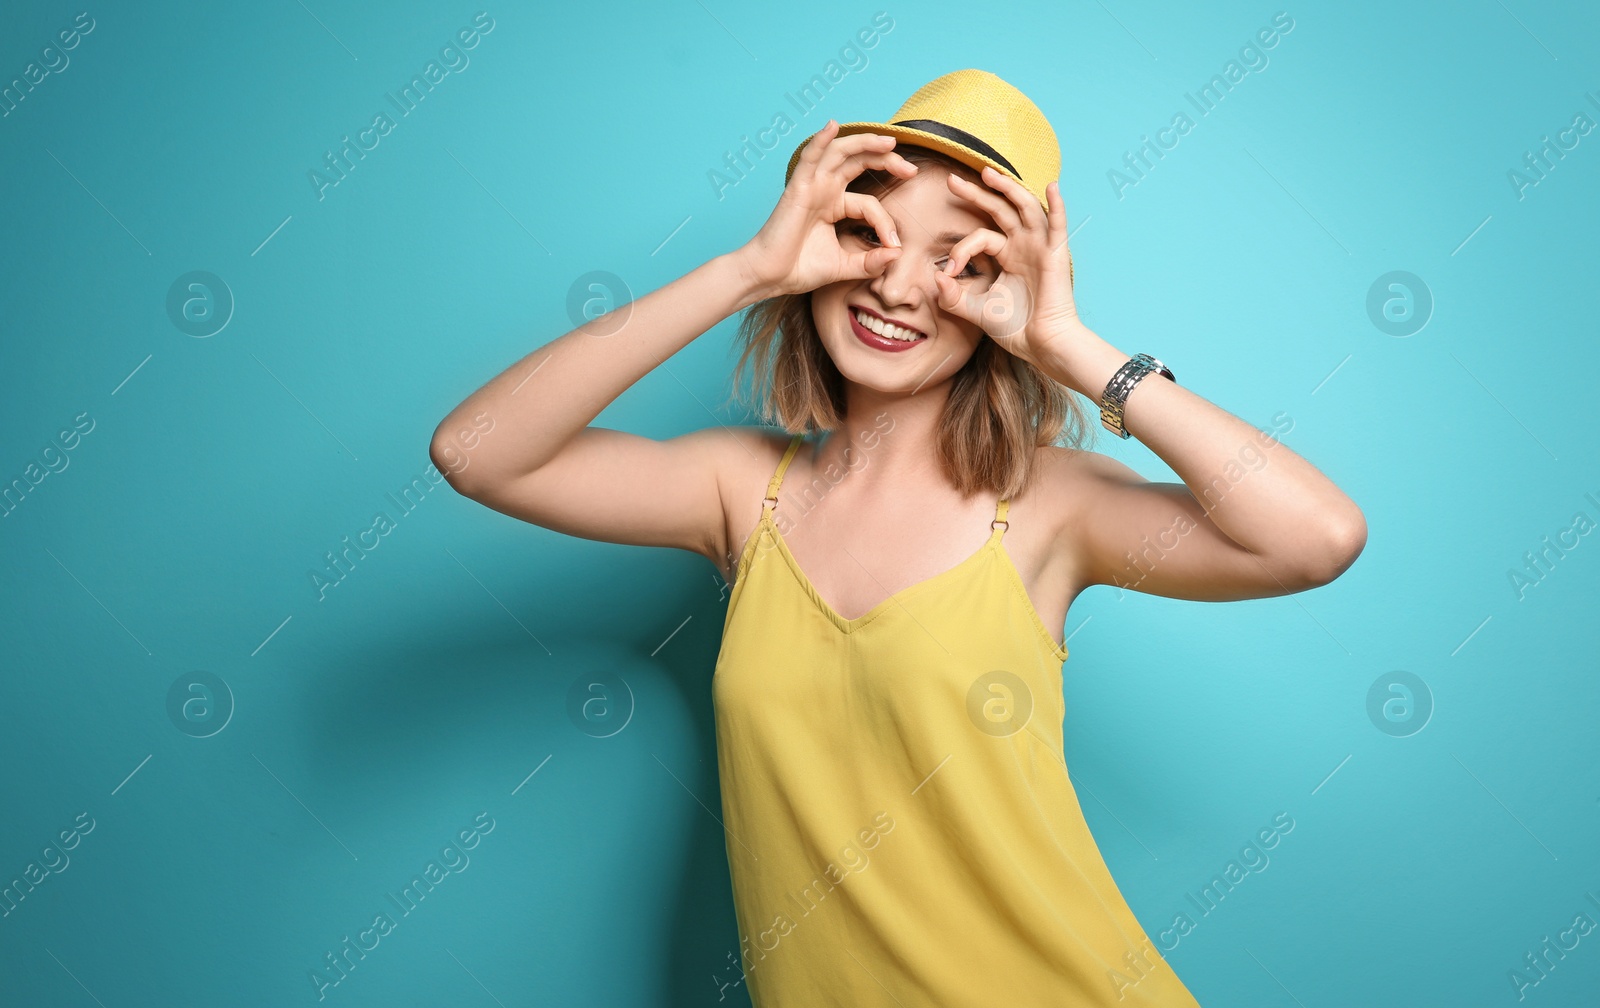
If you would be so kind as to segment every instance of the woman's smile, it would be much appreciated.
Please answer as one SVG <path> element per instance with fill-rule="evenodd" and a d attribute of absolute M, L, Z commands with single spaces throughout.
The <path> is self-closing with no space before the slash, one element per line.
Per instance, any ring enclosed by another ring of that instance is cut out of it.
<path fill-rule="evenodd" d="M 898 352 L 910 349 L 928 338 L 925 333 L 890 321 L 870 310 L 859 306 L 847 306 L 851 330 L 862 343 L 872 348 L 889 352 Z"/>

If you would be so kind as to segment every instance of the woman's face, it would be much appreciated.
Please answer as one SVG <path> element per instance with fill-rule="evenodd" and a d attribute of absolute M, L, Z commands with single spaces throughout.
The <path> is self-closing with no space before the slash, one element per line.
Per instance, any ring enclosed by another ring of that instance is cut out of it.
<path fill-rule="evenodd" d="M 922 163 L 916 175 L 879 199 L 895 225 L 903 250 L 879 277 L 836 282 L 814 290 L 811 303 L 815 328 L 835 365 L 847 380 L 883 392 L 909 392 L 946 379 L 966 364 L 984 336 L 980 327 L 940 308 L 934 274 L 946 266 L 950 249 L 957 241 L 979 228 L 999 229 L 986 213 L 949 191 L 947 166 Z M 844 217 L 836 225 L 842 249 L 851 254 L 880 246 L 879 236 L 866 220 Z M 998 267 L 991 257 L 979 254 L 965 267 L 955 281 L 967 292 L 985 291 L 998 276 Z M 912 343 L 892 337 L 911 335 L 903 331 L 881 334 L 885 321 L 916 333 Z"/>

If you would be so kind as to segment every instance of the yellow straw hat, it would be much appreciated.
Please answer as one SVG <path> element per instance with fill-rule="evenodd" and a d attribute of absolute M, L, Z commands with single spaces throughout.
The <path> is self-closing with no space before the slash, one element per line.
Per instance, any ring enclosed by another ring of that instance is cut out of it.
<path fill-rule="evenodd" d="M 993 73 L 976 69 L 964 69 L 945 74 L 921 86 L 887 122 L 858 121 L 839 124 L 838 136 L 871 132 L 895 137 L 899 142 L 933 149 L 979 171 L 986 165 L 1009 175 L 1035 196 L 1048 215 L 1047 184 L 1059 179 L 1061 160 L 1057 137 L 1041 110 L 1019 90 Z M 797 147 L 789 160 L 785 181 L 786 186 L 808 138 Z M 1069 285 L 1075 283 L 1069 254 Z"/>

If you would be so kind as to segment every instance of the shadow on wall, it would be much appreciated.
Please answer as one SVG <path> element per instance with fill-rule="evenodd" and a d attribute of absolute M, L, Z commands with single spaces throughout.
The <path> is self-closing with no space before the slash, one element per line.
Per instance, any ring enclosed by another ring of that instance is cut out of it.
<path fill-rule="evenodd" d="M 306 727 L 311 757 L 327 779 L 365 783 L 370 807 L 353 813 L 382 829 L 406 818 L 394 805 L 414 801 L 419 815 L 434 816 L 446 789 L 484 781 L 479 794 L 502 794 L 504 809 L 490 808 L 511 842 L 518 831 L 528 865 L 494 897 L 528 909 L 495 921 L 506 949 L 519 949 L 523 983 L 547 996 L 566 986 L 594 997 L 598 978 L 615 972 L 620 947 L 631 970 L 659 969 L 659 979 L 631 976 L 661 1005 L 750 1004 L 734 957 L 739 947 L 724 838 L 710 686 L 727 604 L 725 587 L 702 560 L 683 554 L 681 566 L 660 564 L 660 554 L 556 537 L 521 568 L 531 573 L 512 591 L 495 590 L 510 613 L 496 605 L 413 594 L 415 610 L 364 623 L 366 639 L 344 636 L 324 667 L 304 670 L 318 684 Z M 581 724 L 585 685 L 621 672 L 633 703 L 591 702 L 595 723 Z M 603 936 L 588 961 L 538 954 L 543 938 L 570 941 L 578 931 Z M 562 572 L 594 571 L 586 586 Z M 626 726 L 616 731 L 605 720 L 626 713 Z M 595 563 L 594 548 L 619 551 Z"/>

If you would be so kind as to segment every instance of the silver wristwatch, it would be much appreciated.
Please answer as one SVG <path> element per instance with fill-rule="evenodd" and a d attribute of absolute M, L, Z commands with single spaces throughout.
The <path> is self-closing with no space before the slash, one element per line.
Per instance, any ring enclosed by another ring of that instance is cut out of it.
<path fill-rule="evenodd" d="M 1112 377 L 1105 388 L 1101 402 L 1101 421 L 1103 426 L 1125 440 L 1130 435 L 1123 425 L 1123 412 L 1127 396 L 1134 385 L 1153 371 L 1175 382 L 1174 373 L 1159 361 L 1147 354 L 1139 353 L 1130 358 Z"/>

